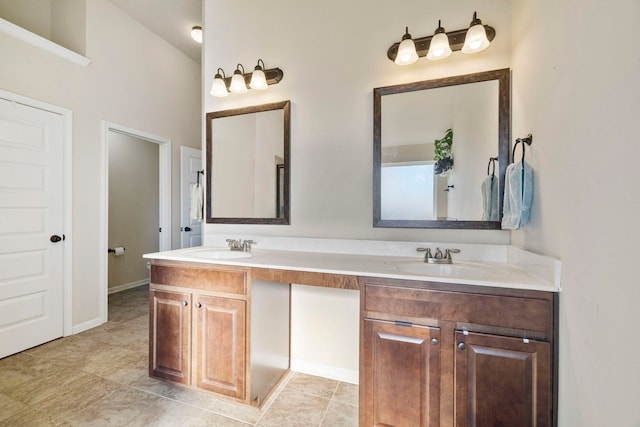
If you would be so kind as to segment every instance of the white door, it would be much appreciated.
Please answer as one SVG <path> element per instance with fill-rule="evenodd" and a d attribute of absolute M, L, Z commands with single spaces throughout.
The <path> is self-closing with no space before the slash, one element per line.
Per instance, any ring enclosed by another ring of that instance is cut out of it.
<path fill-rule="evenodd" d="M 184 248 L 198 246 L 202 246 L 202 220 L 192 220 L 190 213 L 192 188 L 199 182 L 201 186 L 204 186 L 205 175 L 197 172 L 202 170 L 202 151 L 181 145 L 181 226 L 181 247 Z"/>
<path fill-rule="evenodd" d="M 0 358 L 63 336 L 63 195 L 64 123 L 61 115 L 9 101 L 0 98 Z"/>

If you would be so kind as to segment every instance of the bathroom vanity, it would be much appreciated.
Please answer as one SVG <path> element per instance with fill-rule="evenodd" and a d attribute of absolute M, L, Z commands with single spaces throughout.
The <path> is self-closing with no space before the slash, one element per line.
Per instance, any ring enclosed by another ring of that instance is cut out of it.
<path fill-rule="evenodd" d="M 151 262 L 150 309 L 150 375 L 259 406 L 289 368 L 289 284 L 360 290 L 360 426 L 387 425 L 391 426 L 556 425 L 557 320 L 560 262 L 511 247 L 500 247 L 490 256 L 469 262 L 462 257 L 448 265 L 425 264 L 415 253 L 416 243 L 408 243 L 395 255 L 338 253 L 304 250 L 259 249 L 247 255 L 233 255 L 225 248 L 195 248 L 145 255 Z M 478 252 L 469 244 L 461 253 Z"/>

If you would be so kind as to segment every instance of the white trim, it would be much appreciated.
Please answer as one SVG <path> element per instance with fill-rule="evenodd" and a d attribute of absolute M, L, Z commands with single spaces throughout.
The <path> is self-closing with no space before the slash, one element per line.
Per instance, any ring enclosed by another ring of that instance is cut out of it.
<path fill-rule="evenodd" d="M 0 18 L 0 32 L 3 32 L 20 40 L 27 43 L 72 62 L 82 66 L 87 67 L 92 61 L 91 59 L 86 57 L 27 30 L 4 19 Z"/>
<path fill-rule="evenodd" d="M 74 335 L 85 331 L 99 326 L 104 323 L 100 317 L 93 319 L 74 326 L 72 332 Z"/>
<path fill-rule="evenodd" d="M 109 295 L 120 292 L 149 284 L 149 279 L 144 279 L 140 280 L 108 288 L 108 293 Z"/>
<path fill-rule="evenodd" d="M 353 384 L 359 384 L 359 370 L 351 370 L 300 360 L 292 359 L 291 361 L 290 370 L 296 372 L 332 379 Z"/>
<path fill-rule="evenodd" d="M 101 135 L 101 146 L 102 152 L 100 193 L 101 209 L 99 241 L 102 254 L 99 265 L 99 292 L 100 317 L 104 324 L 108 319 L 108 251 L 108 182 L 109 174 L 108 135 L 109 131 L 114 132 L 155 143 L 159 145 L 159 226 L 164 232 L 160 233 L 159 244 L 159 251 L 171 250 L 171 140 L 142 131 L 102 120 L 101 124 L 102 130 Z"/>
<path fill-rule="evenodd" d="M 31 107 L 62 115 L 63 121 L 63 200 L 64 231 L 65 239 L 63 250 L 63 337 L 73 334 L 73 303 L 72 295 L 73 291 L 72 274 L 73 256 L 72 247 L 73 243 L 72 234 L 72 175 L 73 165 L 72 161 L 73 133 L 73 114 L 71 110 L 55 105 L 0 89 L 0 97 Z"/>

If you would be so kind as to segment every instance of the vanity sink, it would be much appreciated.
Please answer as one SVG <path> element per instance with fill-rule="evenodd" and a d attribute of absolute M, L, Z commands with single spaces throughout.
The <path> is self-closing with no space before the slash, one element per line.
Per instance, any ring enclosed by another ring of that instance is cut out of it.
<path fill-rule="evenodd" d="M 391 263 L 394 269 L 405 273 L 428 276 L 449 277 L 472 279 L 485 279 L 498 277 L 506 274 L 505 270 L 495 266 L 485 264 L 464 262 L 449 264 L 431 264 L 420 261 L 404 261 Z"/>
<path fill-rule="evenodd" d="M 235 259 L 248 258 L 252 256 L 251 252 L 236 251 L 232 251 L 228 249 L 204 249 L 195 251 L 189 255 L 196 258 L 217 260 L 222 259 Z"/>

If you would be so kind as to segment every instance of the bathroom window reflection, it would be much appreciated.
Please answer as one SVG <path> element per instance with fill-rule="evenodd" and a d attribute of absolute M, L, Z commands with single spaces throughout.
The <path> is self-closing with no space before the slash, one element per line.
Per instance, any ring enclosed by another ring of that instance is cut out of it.
<path fill-rule="evenodd" d="M 434 174 L 434 162 L 407 163 L 397 163 L 383 164 L 381 172 L 381 209 L 382 219 L 419 220 L 431 220 L 436 219 L 437 212 L 433 208 L 437 205 Z"/>

